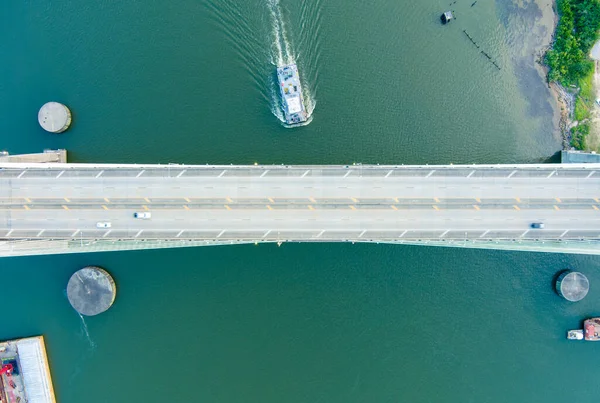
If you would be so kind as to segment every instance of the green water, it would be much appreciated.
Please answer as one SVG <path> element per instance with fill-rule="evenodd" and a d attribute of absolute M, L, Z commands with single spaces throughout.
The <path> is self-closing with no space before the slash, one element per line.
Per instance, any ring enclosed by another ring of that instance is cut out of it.
<path fill-rule="evenodd" d="M 26 0 L 3 5 L 0 23 L 0 148 L 16 153 L 64 146 L 73 162 L 288 163 L 498 163 L 547 161 L 560 149 L 549 92 L 533 67 L 531 41 L 541 11 L 530 0 L 459 2 L 451 6 L 458 19 L 444 28 L 437 19 L 449 1 L 375 0 L 371 2 L 340 0 L 208 0 L 101 2 Z M 0 339 L 45 334 L 57 399 L 63 403 L 136 402 L 539 402 L 592 401 L 599 391 L 598 345 L 565 341 L 565 330 L 578 327 L 582 318 L 600 313 L 598 257 L 373 245 L 289 244 L 240 246 L 0 259 L 5 317 L 0 326 Z M 118 285 L 117 303 L 106 313 L 83 321 L 69 306 L 64 290 L 73 271 L 92 263 L 111 271 Z M 312 124 L 299 129 L 285 129 L 277 119 L 273 63 L 289 58 L 297 61 L 314 110 Z M 567 267 L 582 270 L 592 282 L 589 296 L 578 304 L 569 304 L 552 293 L 553 274 Z M 73 109 L 74 125 L 62 136 L 43 133 L 35 118 L 40 105 L 49 100 L 63 101 Z M 496 60 L 499 71 L 479 52 L 483 49 Z M 472 46 L 462 31 L 474 37 L 482 49 Z"/>

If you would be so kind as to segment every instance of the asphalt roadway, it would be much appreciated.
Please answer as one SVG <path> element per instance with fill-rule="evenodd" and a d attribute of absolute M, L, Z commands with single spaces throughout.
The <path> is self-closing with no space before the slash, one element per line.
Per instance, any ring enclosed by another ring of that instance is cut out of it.
<path fill-rule="evenodd" d="M 467 166 L 202 166 L 114 166 L 67 164 L 32 165 L 2 164 L 0 168 L 0 239 L 9 240 L 62 239 L 104 239 L 149 240 L 162 239 L 262 241 L 371 241 L 395 239 L 539 239 L 600 239 L 600 164 L 577 165 Z M 151 212 L 151 219 L 135 219 L 133 213 Z M 110 222 L 111 228 L 96 228 L 99 222 Z M 544 223 L 544 229 L 532 229 L 531 223 Z"/>

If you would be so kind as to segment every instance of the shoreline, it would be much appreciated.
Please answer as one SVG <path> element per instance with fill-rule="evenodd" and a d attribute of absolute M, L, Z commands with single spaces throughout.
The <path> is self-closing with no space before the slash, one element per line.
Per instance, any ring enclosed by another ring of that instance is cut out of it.
<path fill-rule="evenodd" d="M 548 74 L 550 67 L 546 64 L 545 55 L 554 47 L 555 37 L 560 18 L 558 10 L 557 0 L 551 0 L 551 10 L 554 16 L 554 21 L 550 41 L 536 61 L 544 75 L 549 89 L 559 108 L 558 126 L 562 140 L 562 150 L 569 150 L 578 149 L 582 151 L 599 151 L 600 137 L 600 111 L 592 106 L 585 117 L 581 117 L 581 112 L 575 113 L 579 103 L 586 99 L 589 103 L 598 95 L 594 95 L 590 101 L 589 88 L 587 94 L 582 96 L 583 86 L 582 82 L 566 87 L 557 81 L 548 82 Z M 596 94 L 600 83 L 598 60 L 589 53 L 586 58 L 593 61 L 591 89 Z M 581 125 L 587 127 L 585 132 L 583 128 L 573 133 L 572 129 Z M 594 47 L 600 47 L 600 41 L 596 40 Z M 578 142 L 585 140 L 581 145 L 573 144 L 574 141 Z M 539 5 L 540 0 L 536 0 Z M 581 120 L 577 120 L 578 115 Z"/>
<path fill-rule="evenodd" d="M 570 129 L 574 123 L 571 117 L 573 116 L 575 105 L 575 96 L 562 86 L 555 82 L 548 82 L 548 73 L 549 69 L 544 60 L 546 54 L 552 47 L 555 38 L 555 34 L 559 19 L 556 0 L 551 0 L 549 9 L 552 14 L 553 23 L 547 39 L 540 46 L 536 52 L 536 68 L 540 73 L 548 87 L 557 107 L 553 118 L 558 128 L 562 144 L 562 150 L 567 150 L 571 148 L 570 143 Z M 541 10 L 543 5 L 547 5 L 547 2 L 542 0 L 535 0 Z"/>

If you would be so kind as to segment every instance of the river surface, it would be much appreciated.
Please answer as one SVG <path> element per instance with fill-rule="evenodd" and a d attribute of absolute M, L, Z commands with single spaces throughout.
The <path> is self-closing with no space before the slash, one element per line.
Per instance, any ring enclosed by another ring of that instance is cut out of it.
<path fill-rule="evenodd" d="M 533 61 L 548 34 L 549 0 L 463 1 L 419 0 L 207 0 L 100 2 L 24 0 L 4 3 L 0 19 L 0 148 L 16 153 L 66 147 L 71 162 L 345 164 L 356 162 L 401 164 L 545 162 L 553 159 L 560 146 L 555 120 L 555 104 Z M 595 361 L 600 345 L 565 341 L 565 330 L 578 327 L 584 317 L 600 314 L 599 257 L 402 246 L 329 244 L 237 245 L 233 246 L 1 259 L 0 264 L 5 315 L 0 325 L 0 339 L 45 334 L 57 399 L 62 403 L 139 402 L 457 402 L 593 402 L 600 392 L 600 368 Z M 90 264 L 102 266 L 114 276 L 119 290 L 114 307 L 104 314 L 82 320 L 69 305 L 64 291 L 71 273 Z M 313 120 L 307 127 L 284 129 L 278 112 L 274 66 L 291 60 L 298 63 Z M 554 274 L 568 267 L 583 271 L 592 282 L 586 300 L 570 305 L 551 290 Z M 69 104 L 75 117 L 72 128 L 61 136 L 44 133 L 36 122 L 37 109 L 49 99 Z M 446 27 L 439 23 L 440 13 L 451 8 L 458 18 Z"/>

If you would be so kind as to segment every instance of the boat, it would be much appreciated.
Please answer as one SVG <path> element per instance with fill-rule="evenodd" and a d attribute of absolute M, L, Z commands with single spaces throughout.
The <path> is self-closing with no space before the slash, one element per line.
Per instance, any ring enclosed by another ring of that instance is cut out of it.
<path fill-rule="evenodd" d="M 277 67 L 277 73 L 280 89 L 282 101 L 282 107 L 286 124 L 292 127 L 305 125 L 309 118 L 304 102 L 298 69 L 296 64 L 289 64 Z"/>
<path fill-rule="evenodd" d="M 587 341 L 600 341 L 600 316 L 595 318 L 591 318 L 584 321 L 584 332 L 585 330 L 584 339 Z"/>
<path fill-rule="evenodd" d="M 567 339 L 572 340 L 598 341 L 600 341 L 600 317 L 585 319 L 583 329 L 573 330 L 568 331 L 567 335 Z"/>

